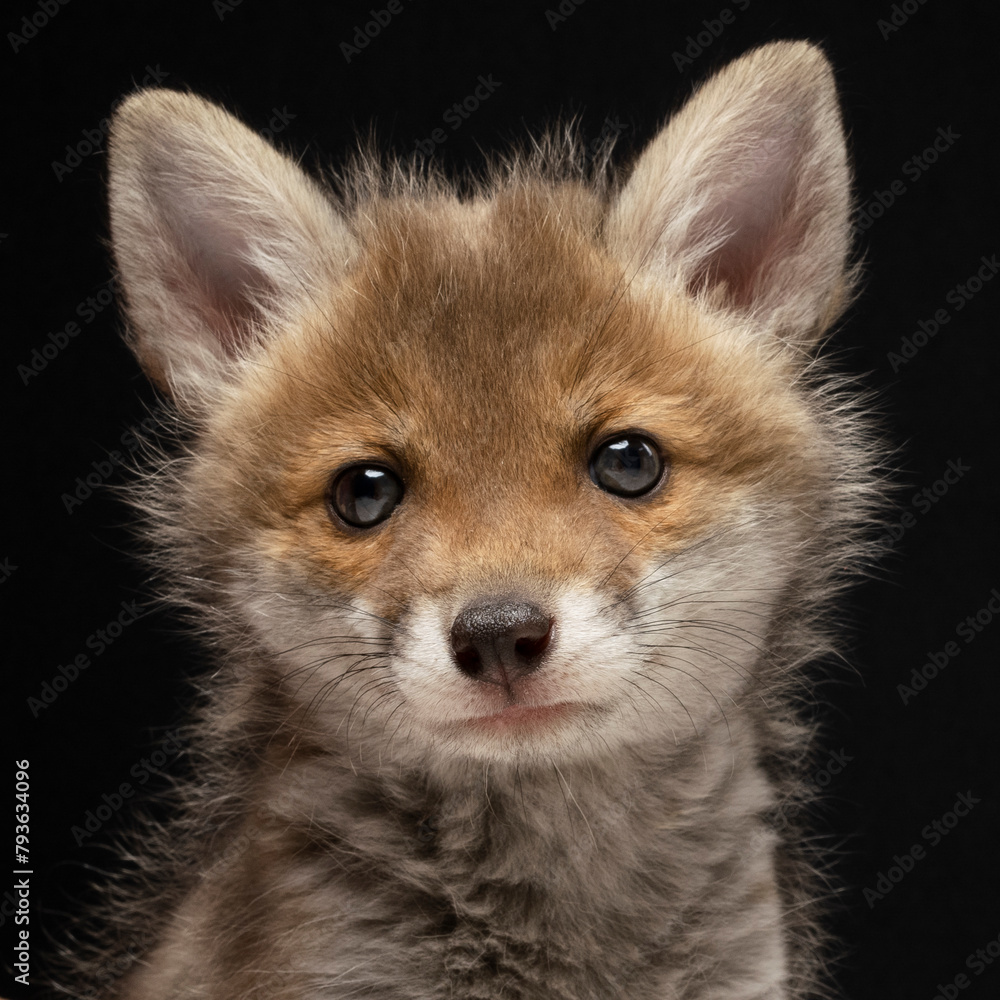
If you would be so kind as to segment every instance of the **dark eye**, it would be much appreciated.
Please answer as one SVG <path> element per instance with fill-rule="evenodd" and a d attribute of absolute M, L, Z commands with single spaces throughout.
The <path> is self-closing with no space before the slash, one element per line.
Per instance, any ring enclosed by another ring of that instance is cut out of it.
<path fill-rule="evenodd" d="M 375 465 L 358 464 L 348 467 L 337 474 L 331 484 L 329 492 L 329 503 L 333 511 L 347 524 L 361 528 L 371 527 L 385 520 L 400 502 L 404 491 L 402 482 L 390 469 Z"/>
<path fill-rule="evenodd" d="M 590 460 L 590 474 L 594 483 L 602 489 L 619 496 L 632 497 L 644 494 L 652 490 L 664 476 L 664 463 L 655 444 L 646 437 L 636 434 L 630 434 L 606 442 L 596 449 Z"/>

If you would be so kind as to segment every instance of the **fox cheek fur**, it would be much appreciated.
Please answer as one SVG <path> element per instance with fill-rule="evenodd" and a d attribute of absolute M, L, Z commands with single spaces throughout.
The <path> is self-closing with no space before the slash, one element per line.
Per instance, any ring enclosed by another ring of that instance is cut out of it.
<path fill-rule="evenodd" d="M 823 606 L 862 564 L 861 530 L 876 498 L 869 421 L 815 352 L 849 297 L 849 175 L 833 77 L 825 57 L 809 43 L 778 42 L 750 52 L 708 81 L 650 144 L 621 185 L 588 166 L 573 139 L 551 139 L 497 168 L 462 197 L 433 173 L 361 159 L 330 193 L 224 111 L 192 95 L 153 89 L 134 94 L 117 111 L 109 145 L 112 238 L 137 358 L 175 407 L 184 450 L 155 461 L 137 488 L 165 591 L 211 638 L 220 657 L 192 732 L 199 763 L 174 829 L 146 835 L 147 886 L 117 904 L 122 924 L 140 922 L 157 944 L 107 995 L 142 998 L 335 997 L 684 998 L 800 998 L 815 988 L 823 954 L 810 865 L 774 807 L 798 801 L 809 728 L 797 719 L 804 664 L 831 649 Z M 114 951 L 113 931 L 89 966 L 96 979 Z"/>

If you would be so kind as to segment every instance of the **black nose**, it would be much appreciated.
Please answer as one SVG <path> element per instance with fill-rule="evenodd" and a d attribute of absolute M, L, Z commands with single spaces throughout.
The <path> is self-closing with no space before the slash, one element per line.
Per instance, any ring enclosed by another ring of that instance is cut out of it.
<path fill-rule="evenodd" d="M 509 600 L 497 602 L 478 603 L 467 607 L 456 617 L 451 630 L 451 642 L 457 666 L 469 677 L 506 687 L 514 679 L 538 669 L 551 639 L 552 619 L 534 604 Z"/>

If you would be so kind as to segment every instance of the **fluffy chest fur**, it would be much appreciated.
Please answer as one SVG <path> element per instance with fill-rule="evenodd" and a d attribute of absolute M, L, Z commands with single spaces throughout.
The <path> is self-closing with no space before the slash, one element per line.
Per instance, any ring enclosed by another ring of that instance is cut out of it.
<path fill-rule="evenodd" d="M 592 760 L 587 768 L 464 768 L 429 786 L 424 775 L 384 773 L 361 780 L 338 762 L 320 759 L 286 765 L 262 794 L 255 820 L 238 833 L 189 897 L 163 951 L 186 956 L 209 930 L 226 940 L 207 967 L 160 963 L 171 972 L 137 980 L 136 995 L 195 996 L 191 978 L 232 996 L 325 997 L 363 988 L 385 997 L 581 998 L 715 995 L 712 979 L 722 970 L 761 991 L 778 989 L 787 962 L 780 930 L 783 902 L 773 861 L 776 838 L 761 816 L 773 793 L 749 750 L 737 751 L 722 727 L 680 753 Z M 752 748 L 755 736 L 747 729 L 740 745 Z"/>

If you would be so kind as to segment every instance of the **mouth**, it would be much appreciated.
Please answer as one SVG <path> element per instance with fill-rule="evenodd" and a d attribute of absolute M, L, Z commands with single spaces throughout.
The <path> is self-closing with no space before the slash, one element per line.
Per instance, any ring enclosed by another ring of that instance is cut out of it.
<path fill-rule="evenodd" d="M 464 719 L 460 724 L 464 727 L 496 732 L 501 731 L 535 729 L 544 728 L 564 721 L 578 713 L 581 706 L 575 703 L 559 702 L 540 706 L 531 706 L 520 704 L 509 704 L 497 712 L 487 715 Z"/>

